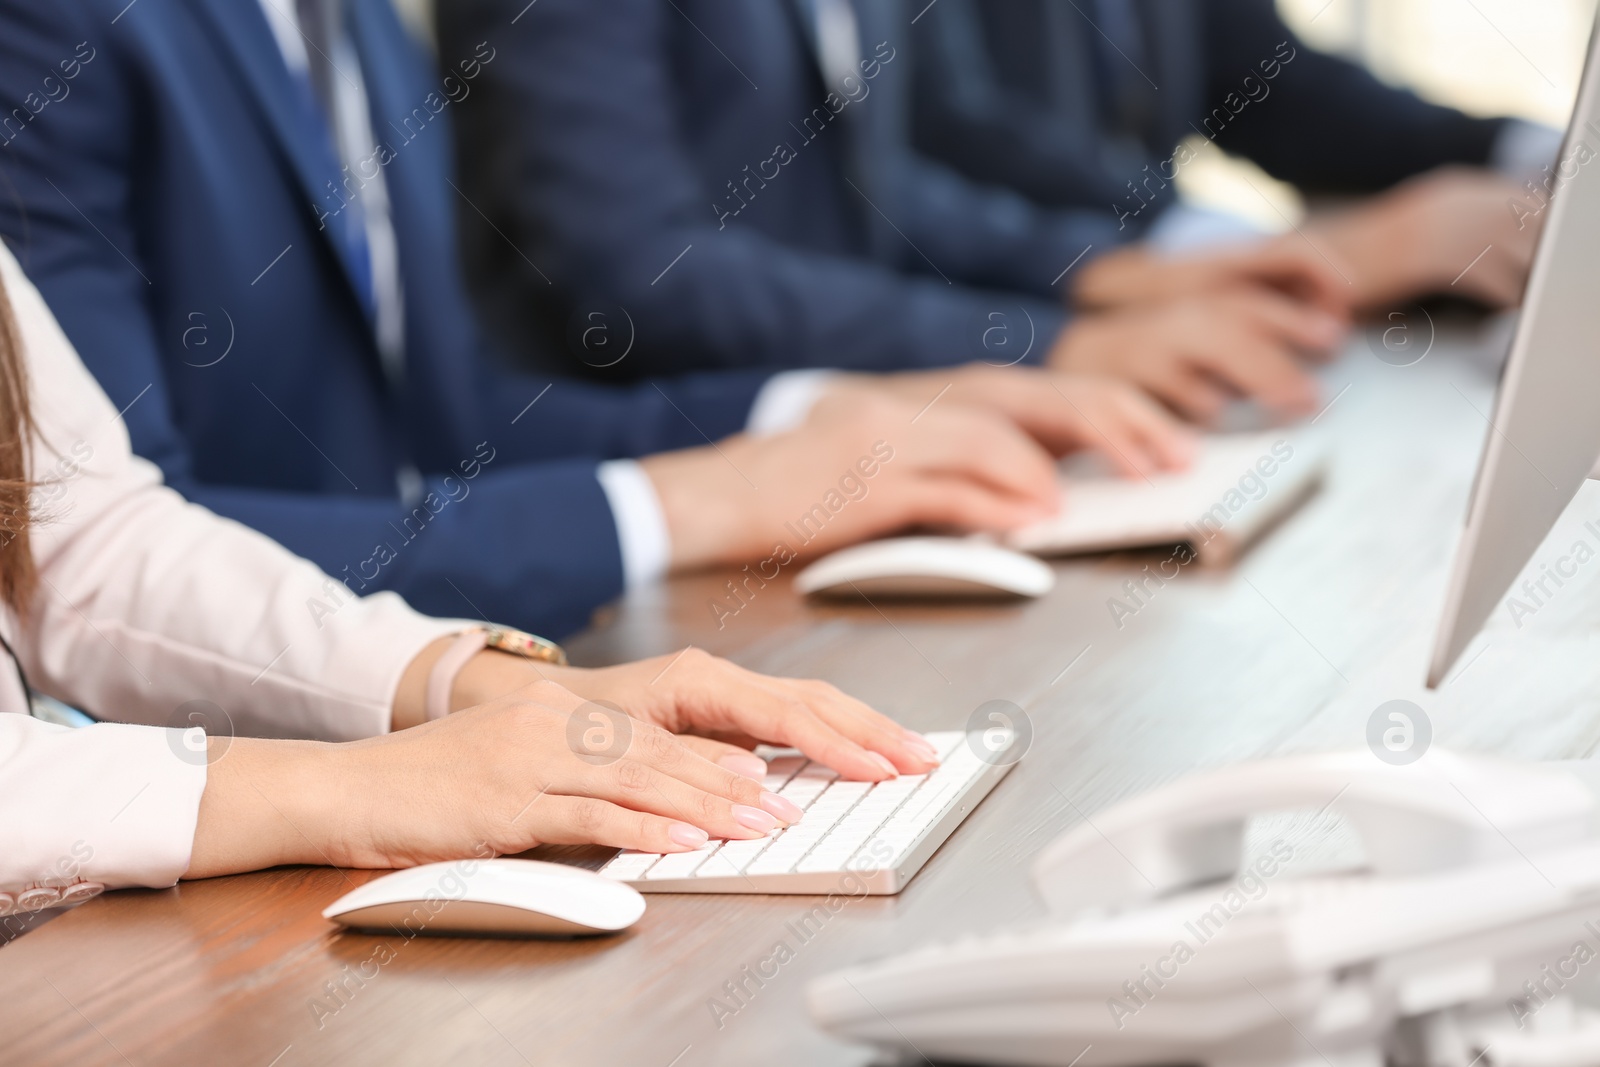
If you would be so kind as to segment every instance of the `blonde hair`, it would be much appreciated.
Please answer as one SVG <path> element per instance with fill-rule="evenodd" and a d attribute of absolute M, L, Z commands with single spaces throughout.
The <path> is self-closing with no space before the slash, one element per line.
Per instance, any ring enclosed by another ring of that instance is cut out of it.
<path fill-rule="evenodd" d="M 0 600 L 19 613 L 25 613 L 38 581 L 30 545 L 30 494 L 32 487 L 28 474 L 29 453 L 34 427 L 20 339 L 4 288 L 0 282 Z"/>

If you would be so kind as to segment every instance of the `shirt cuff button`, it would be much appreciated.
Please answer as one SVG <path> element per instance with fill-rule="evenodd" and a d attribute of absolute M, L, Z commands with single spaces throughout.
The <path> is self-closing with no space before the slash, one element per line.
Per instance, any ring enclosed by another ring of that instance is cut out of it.
<path fill-rule="evenodd" d="M 36 911 L 53 906 L 58 903 L 60 896 L 59 890 L 46 886 L 41 886 L 25 890 L 15 896 L 15 903 L 18 911 Z"/>
<path fill-rule="evenodd" d="M 60 894 L 59 903 L 63 905 L 76 904 L 101 894 L 106 887 L 101 883 L 89 881 L 81 881 L 63 889 Z"/>

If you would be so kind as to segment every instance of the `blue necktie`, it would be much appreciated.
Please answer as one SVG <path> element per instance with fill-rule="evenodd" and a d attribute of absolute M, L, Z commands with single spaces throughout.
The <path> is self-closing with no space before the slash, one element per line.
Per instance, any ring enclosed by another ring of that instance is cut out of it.
<path fill-rule="evenodd" d="M 308 67 L 297 76 L 308 115 L 327 154 L 338 195 L 330 194 L 321 208 L 332 213 L 324 222 L 334 241 L 340 246 L 369 319 L 376 315 L 376 294 L 364 214 L 356 190 L 343 184 L 343 167 L 349 162 L 344 155 L 346 143 L 339 130 L 338 88 L 335 79 L 340 77 L 332 58 L 344 38 L 342 0 L 295 0 L 298 19 L 307 47 Z"/>
<path fill-rule="evenodd" d="M 1147 65 L 1141 28 L 1131 0 L 1096 0 L 1092 7 L 1095 23 L 1092 54 L 1103 120 L 1115 134 L 1137 137 L 1143 134 L 1150 117 L 1152 88 L 1143 71 Z"/>

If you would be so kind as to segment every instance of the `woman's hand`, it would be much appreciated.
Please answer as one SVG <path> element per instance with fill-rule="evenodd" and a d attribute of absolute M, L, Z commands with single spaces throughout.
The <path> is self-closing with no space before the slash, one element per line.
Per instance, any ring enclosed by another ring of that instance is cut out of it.
<path fill-rule="evenodd" d="M 752 839 L 800 819 L 801 811 L 748 777 L 717 765 L 690 749 L 659 725 L 611 713 L 552 682 L 539 682 L 502 699 L 402 732 L 345 744 L 228 739 L 215 740 L 187 877 L 206 877 L 292 862 L 387 869 L 483 853 L 514 854 L 541 844 L 596 844 L 656 852 L 687 851 L 714 838 Z"/>
<path fill-rule="evenodd" d="M 590 700 L 614 704 L 633 716 L 676 734 L 693 734 L 716 740 L 702 744 L 686 738 L 682 740 L 726 768 L 756 778 L 765 773 L 763 762 L 741 747 L 763 742 L 795 747 L 848 778 L 873 781 L 930 771 L 937 763 L 934 749 L 921 737 L 825 682 L 765 676 L 690 646 L 681 652 L 609 668 L 538 667 L 546 677 Z"/>
<path fill-rule="evenodd" d="M 707 759 L 737 773 L 760 780 L 766 765 L 747 748 L 758 741 L 794 747 L 852 779 L 877 781 L 903 773 L 925 773 L 936 764 L 934 752 L 923 738 L 825 682 L 765 676 L 691 646 L 679 652 L 606 668 L 557 667 L 490 650 L 477 655 L 457 679 L 455 706 L 490 703 L 537 681 L 554 682 L 587 701 L 618 708 L 630 716 L 675 734 L 698 735 L 679 739 Z"/>

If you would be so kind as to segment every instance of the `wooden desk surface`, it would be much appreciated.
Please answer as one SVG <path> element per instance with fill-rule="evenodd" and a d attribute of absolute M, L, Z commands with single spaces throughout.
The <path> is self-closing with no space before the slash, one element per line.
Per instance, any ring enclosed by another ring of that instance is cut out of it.
<path fill-rule="evenodd" d="M 1031 752 L 899 897 L 852 902 L 803 943 L 787 925 L 813 906 L 808 898 L 655 896 L 642 923 L 619 939 L 573 943 L 380 938 L 338 932 L 318 911 L 369 873 L 295 868 L 97 899 L 0 949 L 0 1062 L 36 1064 L 586 1064 L 694 1067 L 710 1064 L 859 1064 L 867 1053 L 831 1040 L 809 1024 L 801 995 L 809 977 L 869 956 L 1041 915 L 1025 879 L 1030 857 L 1055 835 L 1113 801 L 1192 769 L 1290 751 L 1362 746 L 1366 719 L 1383 700 L 1411 698 L 1431 715 L 1436 743 L 1550 758 L 1588 755 L 1600 737 L 1600 668 L 1595 627 L 1595 564 L 1516 630 L 1502 612 L 1461 672 L 1437 695 L 1420 688 L 1449 562 L 1490 408 L 1492 373 L 1459 341 L 1404 369 L 1382 364 L 1359 341 L 1329 375 L 1332 404 L 1317 424 L 1337 442 L 1328 486 L 1230 571 L 1187 570 L 1118 629 L 1106 603 L 1154 554 L 1066 562 L 1051 596 L 1025 605 L 971 607 L 811 606 L 773 585 L 719 632 L 708 604 L 726 576 L 685 579 L 627 603 L 574 647 L 586 663 L 640 656 L 694 643 L 770 672 L 824 676 L 918 728 L 959 728 L 982 702 L 1002 698 L 1025 708 L 1035 735 Z M 795 957 L 719 1026 L 711 1006 L 744 967 L 768 956 L 782 939 Z M 1585 518 L 1600 518 L 1600 496 L 1585 489 L 1549 545 L 1570 545 Z"/>

